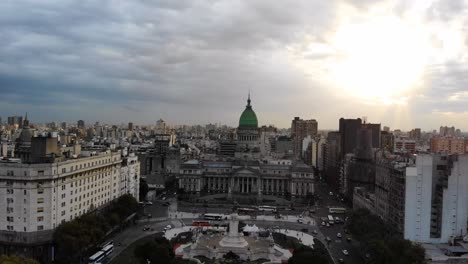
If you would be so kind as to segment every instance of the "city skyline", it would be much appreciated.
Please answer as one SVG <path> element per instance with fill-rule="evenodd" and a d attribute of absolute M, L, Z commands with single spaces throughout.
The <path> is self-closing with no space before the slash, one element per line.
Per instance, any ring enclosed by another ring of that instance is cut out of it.
<path fill-rule="evenodd" d="M 464 12 L 467 6 L 461 1 L 379 1 L 336 1 L 300 1 L 288 6 L 269 2 L 219 2 L 163 1 L 152 3 L 106 2 L 19 1 L 0 3 L 4 15 L 0 22 L 4 46 L 0 53 L 0 85 L 1 89 L 0 112 L 3 117 L 26 112 L 34 113 L 34 121 L 63 120 L 98 120 L 115 123 L 130 120 L 136 123 L 149 123 L 160 118 L 179 124 L 213 123 L 220 122 L 235 126 L 250 89 L 252 93 L 252 103 L 262 125 L 273 124 L 279 127 L 290 127 L 293 116 L 318 120 L 320 129 L 335 129 L 339 118 L 367 117 L 368 121 L 406 130 L 416 127 L 429 131 L 442 125 L 453 125 L 467 131 L 468 126 L 462 121 L 468 117 L 465 105 L 468 99 L 465 78 L 467 54 Z"/>

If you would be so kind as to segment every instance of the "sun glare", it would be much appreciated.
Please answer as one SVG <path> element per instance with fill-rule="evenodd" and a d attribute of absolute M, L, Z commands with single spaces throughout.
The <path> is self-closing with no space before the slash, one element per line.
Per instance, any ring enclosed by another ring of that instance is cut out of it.
<path fill-rule="evenodd" d="M 346 90 L 348 94 L 361 98 L 372 103 L 397 104 L 405 104 L 406 96 L 418 83 L 423 73 L 427 58 L 427 49 L 428 41 L 421 28 L 414 28 L 393 17 L 379 18 L 362 24 L 345 25 L 339 28 L 331 42 L 339 56 L 330 67 L 330 71 L 334 82 L 342 89 Z"/>

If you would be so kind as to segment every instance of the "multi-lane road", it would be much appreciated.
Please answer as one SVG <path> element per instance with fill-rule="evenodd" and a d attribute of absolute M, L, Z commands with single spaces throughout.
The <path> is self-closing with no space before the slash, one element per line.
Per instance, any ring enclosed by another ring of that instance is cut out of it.
<path fill-rule="evenodd" d="M 327 227 L 321 225 L 321 218 L 329 215 L 328 207 L 347 207 L 334 196 L 330 195 L 326 185 L 320 185 L 316 188 L 320 198 L 317 203 L 315 214 L 309 214 L 313 221 L 303 224 L 295 222 L 279 221 L 247 220 L 248 223 L 253 223 L 262 228 L 278 227 L 284 229 L 295 230 L 299 230 L 307 229 L 309 233 L 318 232 L 314 236 L 325 244 L 328 249 L 337 264 L 342 259 L 344 263 L 359 264 L 363 262 L 360 256 L 354 240 L 348 241 L 346 239 L 349 235 L 345 233 L 344 224 L 337 224 Z M 167 200 L 163 201 L 159 200 L 154 200 L 152 205 L 145 206 L 140 212 L 147 217 L 141 218 L 147 220 L 118 234 L 113 239 L 115 245 L 121 245 L 116 247 L 111 257 L 112 258 L 119 254 L 126 246 L 139 239 L 150 234 L 162 231 L 165 226 L 169 224 L 173 226 L 190 225 L 193 219 L 185 219 L 181 220 L 167 217 L 172 216 L 177 212 L 206 213 L 222 213 L 227 214 L 231 212 L 231 208 L 204 208 L 178 207 L 176 199 L 169 196 Z M 294 211 L 282 211 L 281 214 L 296 216 L 304 212 Z M 143 226 L 149 226 L 154 231 L 143 231 Z M 149 214 L 152 219 L 158 218 L 160 221 L 154 222 L 147 218 Z M 346 257 L 342 250 L 347 250 L 350 254 Z M 163 206 L 166 201 L 170 201 L 170 206 Z M 339 233 L 343 234 L 341 239 L 336 236 Z M 326 237 L 331 238 L 331 242 L 327 243 Z M 344 219 L 347 215 L 339 215 Z"/>

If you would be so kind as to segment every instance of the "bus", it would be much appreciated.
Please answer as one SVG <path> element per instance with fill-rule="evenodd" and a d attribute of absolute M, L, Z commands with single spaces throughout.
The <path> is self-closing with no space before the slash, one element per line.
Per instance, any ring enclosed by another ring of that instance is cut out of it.
<path fill-rule="evenodd" d="M 334 219 L 332 215 L 328 215 L 328 222 L 330 225 L 334 224 Z"/>
<path fill-rule="evenodd" d="M 193 221 L 192 224 L 192 226 L 204 227 L 208 227 L 212 225 L 209 222 L 205 221 Z"/>
<path fill-rule="evenodd" d="M 96 264 L 101 263 L 106 256 L 105 252 L 101 250 L 102 251 L 99 251 L 90 257 L 89 258 L 89 264 Z"/>
<path fill-rule="evenodd" d="M 105 253 L 105 257 L 106 256 L 110 255 L 113 251 L 114 246 L 112 245 L 114 244 L 110 244 L 106 246 L 100 251 L 102 251 Z"/>
<path fill-rule="evenodd" d="M 345 214 L 346 212 L 346 208 L 329 208 L 329 213 L 332 214 Z"/>
<path fill-rule="evenodd" d="M 276 212 L 277 210 L 278 209 L 274 206 L 259 206 L 258 210 L 260 211 L 267 212 Z"/>
<path fill-rule="evenodd" d="M 250 208 L 238 208 L 237 210 L 239 214 L 250 215 L 255 213 L 256 211 L 256 209 Z"/>
<path fill-rule="evenodd" d="M 206 213 L 208 214 L 204 214 L 203 216 L 205 220 L 216 220 L 218 221 L 223 219 L 224 215 L 218 214 L 214 214 Z"/>

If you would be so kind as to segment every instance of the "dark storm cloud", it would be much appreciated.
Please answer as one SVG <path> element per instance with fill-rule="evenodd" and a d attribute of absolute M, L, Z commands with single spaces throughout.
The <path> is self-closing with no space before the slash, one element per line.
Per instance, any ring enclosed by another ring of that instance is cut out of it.
<path fill-rule="evenodd" d="M 281 126 L 288 126 L 292 117 L 298 115 L 310 118 L 330 117 L 321 111 L 331 105 L 337 105 L 333 112 L 339 113 L 344 100 L 333 97 L 334 88 L 324 86 L 314 79 L 320 77 L 320 68 L 316 74 L 306 73 L 292 65 L 288 48 L 300 46 L 298 57 L 319 62 L 334 56 L 333 50 L 310 49 L 305 39 L 312 39 L 326 46 L 326 37 L 337 28 L 339 5 L 347 2 L 363 12 L 378 1 L 311 1 L 307 0 L 290 2 L 264 0 L 250 1 L 194 1 L 190 0 L 132 1 L 114 1 L 110 0 L 90 1 L 55 0 L 41 1 L 8 1 L 0 1 L 0 44 L 0 116 L 34 110 L 38 121 L 48 121 L 52 119 L 91 118 L 117 122 L 121 119 L 151 122 L 162 117 L 173 123 L 224 122 L 234 124 L 243 108 L 248 89 L 252 90 L 254 107 L 262 118 L 260 123 L 275 123 Z M 437 104 L 433 99 L 440 95 L 441 87 L 454 94 L 465 87 L 466 79 L 463 69 L 448 69 L 445 65 L 428 72 L 429 87 L 423 106 L 429 108 L 445 108 L 445 104 Z M 430 13 L 438 20 L 446 19 L 461 7 L 455 3 L 445 4 L 443 0 L 432 3 Z"/>

